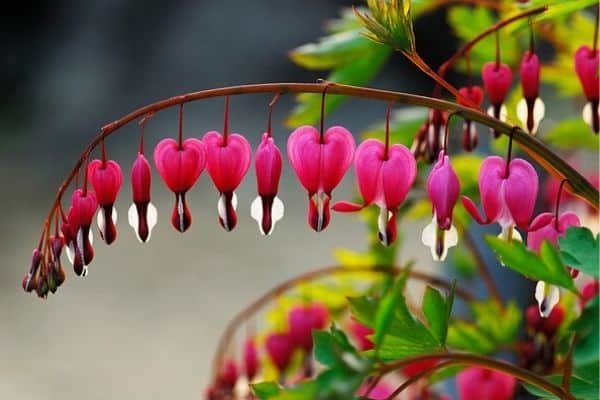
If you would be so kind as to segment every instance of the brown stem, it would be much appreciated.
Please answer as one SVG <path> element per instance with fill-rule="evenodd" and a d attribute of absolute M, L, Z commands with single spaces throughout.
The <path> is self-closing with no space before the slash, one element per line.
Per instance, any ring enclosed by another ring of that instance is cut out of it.
<path fill-rule="evenodd" d="M 576 341 L 576 336 L 577 335 L 573 334 L 571 340 L 568 352 L 565 359 L 563 375 L 561 384 L 562 388 L 566 391 L 570 391 L 570 381 L 572 373 L 573 363 L 573 353 Z"/>
<path fill-rule="evenodd" d="M 568 391 L 563 388 L 548 381 L 541 376 L 535 373 L 507 362 L 494 359 L 490 357 L 474 354 L 449 352 L 447 353 L 432 353 L 404 359 L 399 361 L 381 364 L 376 371 L 380 373 L 386 373 L 397 370 L 411 363 L 430 360 L 436 360 L 443 361 L 448 360 L 460 365 L 476 366 L 509 374 L 518 379 L 526 383 L 533 385 L 555 395 L 560 399 L 575 400 L 575 397 Z M 440 364 L 432 367 L 432 369 L 438 369 Z"/>
<path fill-rule="evenodd" d="M 281 283 L 263 294 L 256 300 L 248 305 L 234 317 L 232 319 L 223 332 L 216 351 L 213 363 L 213 374 L 220 370 L 228 348 L 235 333 L 240 325 L 257 313 L 261 308 L 283 293 L 295 287 L 301 282 L 312 281 L 329 275 L 362 272 L 372 272 L 393 275 L 397 275 L 408 270 L 399 267 L 381 266 L 376 266 L 354 267 L 350 268 L 342 266 L 330 266 L 323 268 L 317 269 L 294 277 Z M 409 277 L 415 279 L 423 281 L 435 286 L 442 287 L 447 290 L 451 290 L 452 284 L 444 279 L 430 275 L 410 268 L 408 272 Z M 456 295 L 467 301 L 471 301 L 476 298 L 468 291 L 457 286 L 455 290 Z"/>
<path fill-rule="evenodd" d="M 101 132 L 90 142 L 83 152 L 67 177 L 60 186 L 46 220 L 51 221 L 64 193 L 79 171 L 88 156 L 95 148 L 103 138 L 110 136 L 120 128 L 132 121 L 167 108 L 198 100 L 216 97 L 257 93 L 322 93 L 326 86 L 328 93 L 342 95 L 408 104 L 458 113 L 464 118 L 483 124 L 494 130 L 506 135 L 513 133 L 514 140 L 533 158 L 552 175 L 559 179 L 568 178 L 574 195 L 582 198 L 597 210 L 600 196 L 597 189 L 558 155 L 553 152 L 542 142 L 519 128 L 515 128 L 480 111 L 443 100 L 400 92 L 341 84 L 329 82 L 322 83 L 272 83 L 243 85 L 212 89 L 189 93 L 162 100 L 142 107 L 128 114 L 121 118 L 102 127 Z M 47 227 L 45 222 L 42 235 L 45 235 Z"/>

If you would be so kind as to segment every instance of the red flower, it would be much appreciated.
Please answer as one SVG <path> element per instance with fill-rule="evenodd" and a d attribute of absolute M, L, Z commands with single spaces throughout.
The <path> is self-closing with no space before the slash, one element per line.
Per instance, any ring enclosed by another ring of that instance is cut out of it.
<path fill-rule="evenodd" d="M 459 95 L 457 98 L 457 102 L 462 105 L 468 107 L 476 106 L 480 110 L 484 94 L 482 89 L 480 86 L 472 85 L 474 86 L 463 87 L 459 89 Z M 475 125 L 470 119 L 465 119 L 463 126 L 462 143 L 463 148 L 467 151 L 471 151 L 478 145 L 478 133 Z"/>
<path fill-rule="evenodd" d="M 70 231 L 73 237 L 72 246 L 74 271 L 78 275 L 87 275 L 87 267 L 92 261 L 94 254 L 92 246 L 93 235 L 90 229 L 94 215 L 98 206 L 97 198 L 94 192 L 90 191 L 85 192 L 81 189 L 77 189 L 73 193 L 69 210 L 67 217 Z"/>
<path fill-rule="evenodd" d="M 517 115 L 519 119 L 528 132 L 532 134 L 536 134 L 540 122 L 545 113 L 545 105 L 539 97 L 539 85 L 540 65 L 538 56 L 534 53 L 527 51 L 523 56 L 520 68 L 521 82 L 523 97 L 517 105 Z"/>
<path fill-rule="evenodd" d="M 578 48 L 575 54 L 575 69 L 580 81 L 583 90 L 588 102 L 583 110 L 583 118 L 592 128 L 595 133 L 600 132 L 600 97 L 599 80 L 600 52 L 596 49 L 593 50 L 585 45 Z"/>
<path fill-rule="evenodd" d="M 151 171 L 150 164 L 142 153 L 138 153 L 131 170 L 131 182 L 133 203 L 129 209 L 128 214 L 128 220 L 136 235 L 140 242 L 145 242 L 149 240 L 153 229 L 157 222 L 157 211 L 155 207 L 151 202 L 151 197 L 150 193 L 151 187 Z"/>
<path fill-rule="evenodd" d="M 496 400 L 509 400 L 513 398 L 516 379 L 510 375 L 486 369 L 475 367 L 470 367 L 460 372 L 457 377 L 457 383 L 459 398 L 461 400 L 473 400 L 477 399 Z"/>
<path fill-rule="evenodd" d="M 256 375 L 258 371 L 259 367 L 259 361 L 258 350 L 255 342 L 252 338 L 248 338 L 245 342 L 244 347 L 244 368 L 248 381 L 253 381 L 252 380 Z"/>
<path fill-rule="evenodd" d="M 482 78 L 486 93 L 491 104 L 490 108 L 488 110 L 488 114 L 499 120 L 505 121 L 506 117 L 506 108 L 503 104 L 512 82 L 512 72 L 509 66 L 505 64 L 501 64 L 494 62 L 489 62 L 484 65 L 482 72 Z M 494 131 L 495 137 L 499 137 L 501 133 Z"/>
<path fill-rule="evenodd" d="M 170 190 L 174 192 L 176 199 L 172 214 L 171 221 L 174 228 L 181 232 L 185 232 L 190 227 L 192 220 L 191 214 L 186 203 L 185 195 L 194 185 L 204 169 L 206 162 L 206 154 L 205 145 L 199 140 L 194 138 L 190 138 L 180 143 L 171 138 L 167 138 L 158 143 L 154 151 L 154 162 L 159 173 L 164 182 Z"/>
<path fill-rule="evenodd" d="M 324 305 L 317 303 L 308 305 L 300 305 L 291 309 L 288 314 L 289 334 L 294 345 L 308 352 L 313 348 L 312 330 L 319 330 L 325 328 L 329 319 L 329 311 Z"/>
<path fill-rule="evenodd" d="M 290 335 L 287 333 L 272 333 L 267 336 L 265 345 L 267 353 L 274 364 L 278 369 L 280 373 L 284 372 L 289 364 L 294 350 L 294 345 Z"/>
<path fill-rule="evenodd" d="M 119 164 L 112 160 L 101 160 L 97 159 L 91 161 L 88 165 L 88 178 L 95 192 L 100 210 L 97 217 L 97 222 L 101 238 L 108 244 L 113 243 L 116 238 L 117 232 L 116 228 L 117 214 L 114 204 L 122 183 L 122 172 Z"/>

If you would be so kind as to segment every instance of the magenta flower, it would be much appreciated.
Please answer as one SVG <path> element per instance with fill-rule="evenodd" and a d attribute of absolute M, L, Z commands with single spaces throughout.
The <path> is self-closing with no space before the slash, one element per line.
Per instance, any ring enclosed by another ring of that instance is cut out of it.
<path fill-rule="evenodd" d="M 236 213 L 237 203 L 237 198 L 235 191 L 242 181 L 249 168 L 251 159 L 251 147 L 247 140 L 241 135 L 236 133 L 230 134 L 226 131 L 223 135 L 216 131 L 211 131 L 206 133 L 202 139 L 206 146 L 207 152 L 207 169 L 210 176 L 219 193 L 219 198 L 217 206 L 219 223 L 227 231 L 231 231 L 237 225 L 237 217 Z"/>
<path fill-rule="evenodd" d="M 255 164 L 258 196 L 254 200 L 251 205 L 251 216 L 257 221 L 260 232 L 264 235 L 269 235 L 273 230 L 276 222 L 283 218 L 284 210 L 284 206 L 281 200 L 277 196 L 279 182 L 282 170 L 282 159 L 280 150 L 276 145 L 272 137 L 268 133 L 264 133 L 261 141 L 255 154 Z"/>
<path fill-rule="evenodd" d="M 131 177 L 132 197 L 133 203 L 129 209 L 128 214 L 128 222 L 133 229 L 139 241 L 145 243 L 150 239 L 152 230 L 157 223 L 157 212 L 156 208 L 151 202 L 151 197 L 150 193 L 151 187 L 151 170 L 150 165 L 143 153 L 139 152 L 133 164 L 131 171 Z"/>
<path fill-rule="evenodd" d="M 457 376 L 457 383 L 459 400 L 472 400 L 476 399 L 497 400 L 508 400 L 512 399 L 516 383 L 516 379 L 512 376 L 507 374 L 477 367 L 470 367 L 460 372 Z"/>
<path fill-rule="evenodd" d="M 329 311 L 325 306 L 319 303 L 315 303 L 308 305 L 299 305 L 291 309 L 288 314 L 288 318 L 289 334 L 293 344 L 298 348 L 301 348 L 307 352 L 311 351 L 313 346 L 312 331 L 325 328 L 329 319 Z"/>
<path fill-rule="evenodd" d="M 442 151 L 438 155 L 438 160 L 430 172 L 427 183 L 427 189 L 433 208 L 433 218 L 430 224 L 425 227 L 422 233 L 422 243 L 431 248 L 431 253 L 434 260 L 439 261 L 443 261 L 447 254 L 448 248 L 456 245 L 458 241 L 458 237 L 456 229 L 452 224 L 452 218 L 453 210 L 457 201 L 460 190 L 460 183 L 447 155 Z"/>
<path fill-rule="evenodd" d="M 384 382 L 379 382 L 373 389 L 369 391 L 371 384 L 366 383 L 361 386 L 356 393 L 357 396 L 361 396 L 361 398 L 365 398 L 369 400 L 385 400 L 389 398 L 394 392 L 394 388 Z M 366 396 L 368 391 L 368 397 L 363 397 Z"/>
<path fill-rule="evenodd" d="M 512 71 L 508 65 L 495 62 L 489 62 L 484 65 L 482 72 L 482 78 L 485 90 L 491 105 L 488 110 L 488 114 L 499 120 L 506 121 L 506 108 L 503 104 L 512 82 Z M 499 137 L 501 133 L 494 131 L 495 137 Z"/>
<path fill-rule="evenodd" d="M 545 113 L 545 106 L 543 102 L 539 97 L 540 65 L 538 55 L 528 50 L 523 56 L 520 67 L 521 83 L 523 98 L 517 103 L 517 115 L 522 124 L 530 134 L 534 134 L 538 131 L 539 124 Z"/>
<path fill-rule="evenodd" d="M 87 273 L 87 267 L 92 261 L 94 254 L 92 245 L 93 241 L 93 236 L 90 227 L 98 206 L 97 198 L 94 192 L 78 189 L 73 192 L 71 200 L 71 206 L 67 215 L 69 228 L 73 237 L 71 250 L 75 274 L 85 276 Z"/>
<path fill-rule="evenodd" d="M 588 101 L 583 110 L 583 118 L 596 134 L 600 131 L 600 90 L 599 75 L 598 71 L 600 66 L 600 51 L 592 49 L 585 45 L 578 48 L 575 54 L 575 69 L 578 76 L 585 95 Z"/>
<path fill-rule="evenodd" d="M 483 91 L 480 86 L 472 85 L 474 86 L 463 87 L 459 89 L 459 95 L 457 98 L 457 102 L 462 105 L 468 107 L 474 107 L 480 108 L 483 101 Z M 463 126 L 462 143 L 463 148 L 467 151 L 471 151 L 478 145 L 478 133 L 475 125 L 470 119 L 465 119 Z"/>
<path fill-rule="evenodd" d="M 113 160 L 106 160 L 103 156 L 102 160 L 96 159 L 91 161 L 88 165 L 88 178 L 95 192 L 99 207 L 101 208 L 97 216 L 97 222 L 101 238 L 108 244 L 113 243 L 117 235 L 116 225 L 117 219 L 117 212 L 114 205 L 122 183 L 122 172 L 118 163 Z"/>
<path fill-rule="evenodd" d="M 355 148 L 355 143 L 351 133 L 343 127 L 339 126 L 330 127 L 324 134 L 320 134 L 318 130 L 311 126 L 301 126 L 293 131 L 287 142 L 287 151 L 290 162 L 299 180 L 308 193 L 309 200 L 308 223 L 315 231 L 320 232 L 328 226 L 330 219 L 329 203 L 334 189 L 342 180 L 352 161 Z"/>
<path fill-rule="evenodd" d="M 374 343 L 367 337 L 374 333 L 373 329 L 363 324 L 358 321 L 353 317 L 351 317 L 348 323 L 348 330 L 357 343 L 358 347 L 361 351 L 365 351 L 370 350 L 374 348 Z"/>
<path fill-rule="evenodd" d="M 486 216 L 482 217 L 474 203 L 470 198 L 463 196 L 462 201 L 464 207 L 475 220 L 480 224 L 498 223 L 502 229 L 500 237 L 510 240 L 514 239 L 522 241 L 520 234 L 514 229 L 515 225 L 527 231 L 535 205 L 538 189 L 538 176 L 534 168 L 527 161 L 517 158 L 509 162 L 508 169 L 505 160 L 497 156 L 490 156 L 485 159 L 481 167 L 479 175 L 479 188 L 482 205 Z"/>
<path fill-rule="evenodd" d="M 194 185 L 204 169 L 206 164 L 206 150 L 203 142 L 193 137 L 179 143 L 173 139 L 167 138 L 158 143 L 154 151 L 154 162 L 161 177 L 166 185 L 175 195 L 175 203 L 172 214 L 171 221 L 174 228 L 180 232 L 184 232 L 191 226 L 192 218 L 184 196 Z"/>
<path fill-rule="evenodd" d="M 244 360 L 244 370 L 248 381 L 252 381 L 255 376 L 256 376 L 260 366 L 259 362 L 259 358 L 258 351 L 255 340 L 249 337 L 244 344 L 244 354 L 243 352 Z"/>
<path fill-rule="evenodd" d="M 276 366 L 280 374 L 284 373 L 290 362 L 294 351 L 294 345 L 289 333 L 272 333 L 267 336 L 265 344 L 266 351 L 274 365 Z"/>
<path fill-rule="evenodd" d="M 32 258 L 31 265 L 28 271 L 24 276 L 22 282 L 22 287 L 25 292 L 30 292 L 36 289 L 38 285 L 37 276 L 36 275 L 42 261 L 42 254 L 39 248 L 35 248 L 32 252 Z"/>
<path fill-rule="evenodd" d="M 378 221 L 379 239 L 382 244 L 388 246 L 393 243 L 397 235 L 396 220 L 396 214 L 399 207 L 406 197 L 415 180 L 417 170 L 415 158 L 408 148 L 400 144 L 396 144 L 388 147 L 382 142 L 376 139 L 368 139 L 360 144 L 357 150 L 354 164 L 357 182 L 364 204 L 360 205 L 347 202 L 339 202 L 334 205 L 334 210 L 340 212 L 351 212 L 358 211 L 371 204 L 376 204 L 380 209 Z"/>
<path fill-rule="evenodd" d="M 555 214 L 549 213 L 543 213 L 534 218 L 527 236 L 527 246 L 535 252 L 539 252 L 542 242 L 546 240 L 554 245 L 558 245 L 558 238 L 564 236 L 568 228 L 572 226 L 580 226 L 580 221 L 576 214 L 569 212 L 564 212 L 557 218 Z M 543 317 L 548 317 L 556 305 L 559 301 L 560 291 L 559 287 L 542 281 L 538 281 L 536 286 L 535 297 L 538 303 L 539 314 Z"/>

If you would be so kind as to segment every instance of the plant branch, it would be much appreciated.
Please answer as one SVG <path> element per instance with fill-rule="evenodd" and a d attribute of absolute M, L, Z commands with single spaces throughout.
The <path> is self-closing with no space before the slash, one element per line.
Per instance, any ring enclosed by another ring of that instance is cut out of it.
<path fill-rule="evenodd" d="M 235 316 L 232 319 L 223 332 L 216 351 L 213 363 L 213 373 L 220 371 L 226 351 L 239 325 L 243 323 L 255 314 L 263 307 L 277 297 L 289 290 L 296 287 L 300 282 L 313 281 L 323 277 L 338 274 L 349 274 L 359 272 L 371 272 L 385 274 L 395 276 L 407 270 L 399 267 L 381 266 L 350 267 L 338 266 L 330 266 L 324 268 L 313 270 L 303 274 L 294 277 L 281 283 L 268 291 L 247 306 Z M 451 290 L 452 284 L 444 279 L 412 269 L 408 270 L 409 277 L 415 279 L 449 290 Z M 475 296 L 463 288 L 456 287 L 455 294 L 466 301 L 474 300 Z"/>
<path fill-rule="evenodd" d="M 580 174 L 538 139 L 518 128 L 509 125 L 491 117 L 481 111 L 459 105 L 455 103 L 439 99 L 399 92 L 327 82 L 320 83 L 272 83 L 243 85 L 197 91 L 173 97 L 144 106 L 101 128 L 100 132 L 87 146 L 67 177 L 59 187 L 50 211 L 45 221 L 42 236 L 46 234 L 53 217 L 61 201 L 63 194 L 74 179 L 88 156 L 102 140 L 113 134 L 120 128 L 133 121 L 171 107 L 203 99 L 225 96 L 259 93 L 322 93 L 326 85 L 329 94 L 334 94 L 373 99 L 389 102 L 395 102 L 454 112 L 464 117 L 509 136 L 512 130 L 514 140 L 533 158 L 550 173 L 559 179 L 568 178 L 574 195 L 579 196 L 596 209 L 598 208 L 599 196 L 598 190 Z"/>
<path fill-rule="evenodd" d="M 386 400 L 392 400 L 408 387 L 418 381 L 434 373 L 434 372 L 439 369 L 458 364 L 454 361 L 450 360 L 438 364 L 416 374 L 405 380 Z"/>
<path fill-rule="evenodd" d="M 526 383 L 533 385 L 555 395 L 560 399 L 575 400 L 575 397 L 567 390 L 560 386 L 553 384 L 539 375 L 530 371 L 507 362 L 494 359 L 490 357 L 475 354 L 450 352 L 446 353 L 434 353 L 408 358 L 393 362 L 380 364 L 376 371 L 380 373 L 387 373 L 396 370 L 414 362 L 426 361 L 427 360 L 452 361 L 454 364 L 476 366 L 509 374 L 518 379 Z M 431 368 L 438 369 L 440 364 L 439 364 Z"/>

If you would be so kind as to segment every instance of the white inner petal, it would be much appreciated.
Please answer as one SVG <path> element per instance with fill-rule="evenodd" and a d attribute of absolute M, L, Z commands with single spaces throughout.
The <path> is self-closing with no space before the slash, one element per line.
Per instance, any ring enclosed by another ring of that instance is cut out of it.
<path fill-rule="evenodd" d="M 592 116 L 593 114 L 592 106 L 590 102 L 587 102 L 584 107 L 582 111 L 582 117 L 585 122 L 590 126 L 593 127 L 593 120 Z"/>
<path fill-rule="evenodd" d="M 448 231 L 438 229 L 436 213 L 434 213 L 432 220 L 424 229 L 421 236 L 421 240 L 426 246 L 430 247 L 431 254 L 434 261 L 444 261 L 446 258 L 448 253 L 448 249 L 457 245 L 458 241 L 458 232 L 453 224 Z M 441 239 L 443 244 L 442 254 L 438 256 L 437 249 L 438 235 L 442 235 Z"/>
<path fill-rule="evenodd" d="M 544 118 L 545 114 L 545 105 L 543 101 L 538 97 L 535 102 L 534 105 L 533 113 L 534 121 L 534 126 L 532 132 L 535 135 L 539 127 L 540 122 Z"/>
<path fill-rule="evenodd" d="M 128 210 L 128 222 L 129 224 L 137 234 L 138 225 L 139 222 L 137 210 L 135 203 L 132 203 Z M 139 241 L 139 236 L 138 239 Z"/>
<path fill-rule="evenodd" d="M 226 212 L 225 195 L 221 194 L 218 199 L 217 207 L 218 215 L 219 216 L 221 220 L 226 221 Z"/>
<path fill-rule="evenodd" d="M 517 116 L 520 122 L 521 122 L 521 126 L 525 129 L 527 129 L 527 120 L 528 114 L 527 103 L 525 99 L 526 98 L 521 98 L 517 104 L 516 109 Z"/>
<path fill-rule="evenodd" d="M 150 241 L 152 231 L 157 224 L 158 219 L 157 218 L 157 210 L 153 203 L 149 202 L 147 206 L 147 220 L 148 232 L 148 236 L 146 241 Z"/>
<path fill-rule="evenodd" d="M 378 229 L 380 237 L 380 241 L 385 245 L 389 244 L 387 236 L 387 225 L 392 215 L 387 208 L 383 207 L 380 210 L 378 218 Z"/>
<path fill-rule="evenodd" d="M 101 207 L 98 211 L 97 216 L 97 223 L 99 230 L 102 235 L 104 235 L 106 227 L 104 215 L 104 211 Z"/>
<path fill-rule="evenodd" d="M 432 220 L 423 230 L 421 237 L 422 243 L 430 248 L 431 253 L 432 257 L 435 261 L 440 261 L 436 251 L 436 238 L 437 224 L 435 214 Z"/>
<path fill-rule="evenodd" d="M 74 263 L 74 256 L 75 252 L 73 243 L 71 242 L 65 248 L 67 256 L 68 259 L 72 266 Z"/>
<path fill-rule="evenodd" d="M 260 233 L 265 236 L 265 233 L 262 228 L 262 218 L 263 214 L 262 205 L 262 201 L 260 196 L 258 196 L 252 201 L 251 206 L 251 213 L 250 213 L 252 218 L 257 221 Z"/>
<path fill-rule="evenodd" d="M 178 196 L 177 207 L 179 219 L 179 222 L 180 230 L 183 230 L 184 224 L 184 208 L 182 196 Z"/>
<path fill-rule="evenodd" d="M 558 304 L 560 295 L 560 291 L 558 287 L 547 283 L 542 281 L 538 281 L 536 285 L 535 294 L 535 298 L 538 303 L 538 307 L 541 317 L 547 318 L 550 314 L 554 307 Z"/>
<path fill-rule="evenodd" d="M 272 216 L 271 214 L 273 226 L 274 225 L 284 217 L 284 204 L 280 198 L 276 196 L 273 201 L 272 210 Z"/>

